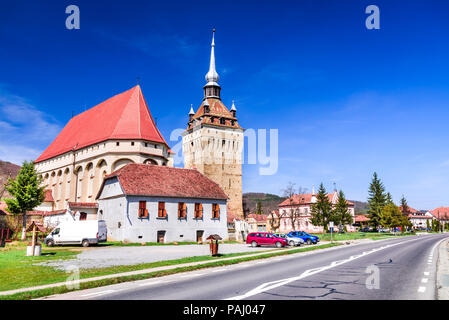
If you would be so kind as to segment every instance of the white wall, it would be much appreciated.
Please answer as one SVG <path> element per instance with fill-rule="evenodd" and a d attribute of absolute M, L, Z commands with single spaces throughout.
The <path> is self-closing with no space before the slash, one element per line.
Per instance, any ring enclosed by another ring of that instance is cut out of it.
<path fill-rule="evenodd" d="M 218 234 L 224 239 L 228 239 L 227 222 L 227 209 L 225 200 L 212 200 L 156 197 L 124 196 L 121 190 L 118 180 L 111 180 L 106 183 L 103 191 L 98 200 L 98 218 L 106 221 L 108 232 L 108 240 L 116 241 L 135 242 L 157 242 L 157 231 L 165 231 L 165 242 L 173 242 L 196 241 L 196 235 L 198 230 L 203 230 L 203 242 L 210 234 Z M 147 201 L 148 218 L 139 218 L 139 201 Z M 178 202 L 185 202 L 187 207 L 186 219 L 178 219 Z M 203 215 L 202 219 L 194 219 L 194 203 L 203 203 Z M 158 218 L 158 202 L 165 202 L 165 207 L 167 214 L 167 218 Z M 220 208 L 220 219 L 212 219 L 212 203 L 218 203 Z"/>

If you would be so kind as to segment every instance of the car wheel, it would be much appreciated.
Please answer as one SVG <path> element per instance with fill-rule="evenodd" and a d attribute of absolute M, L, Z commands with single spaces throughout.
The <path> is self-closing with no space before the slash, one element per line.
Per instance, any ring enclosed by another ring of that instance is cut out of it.
<path fill-rule="evenodd" d="M 48 240 L 46 243 L 47 247 L 53 247 L 54 245 L 54 241 L 52 240 Z"/>
<path fill-rule="evenodd" d="M 256 241 L 252 241 L 251 244 L 252 247 L 257 247 L 258 245 Z"/>
<path fill-rule="evenodd" d="M 312 244 L 312 240 L 311 239 L 307 239 L 307 241 L 306 241 L 308 245 L 311 245 Z"/>
<path fill-rule="evenodd" d="M 292 239 L 289 243 L 290 246 L 294 246 L 295 244 L 293 240 Z"/>
<path fill-rule="evenodd" d="M 282 247 L 282 243 L 278 241 L 275 243 L 275 245 L 277 248 L 281 248 Z"/>
<path fill-rule="evenodd" d="M 82 246 L 85 247 L 89 247 L 89 241 L 86 239 L 85 238 L 82 242 Z"/>

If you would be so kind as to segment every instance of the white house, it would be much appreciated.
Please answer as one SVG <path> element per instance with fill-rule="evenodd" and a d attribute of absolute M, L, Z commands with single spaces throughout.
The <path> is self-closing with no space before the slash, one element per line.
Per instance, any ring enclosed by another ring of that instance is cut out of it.
<path fill-rule="evenodd" d="M 218 185 L 195 169 L 186 169 L 151 165 L 147 164 L 129 164 L 106 176 L 96 198 L 98 202 L 98 219 L 106 221 L 108 232 L 108 240 L 128 242 L 160 242 L 203 241 L 211 234 L 218 234 L 224 239 L 228 239 L 227 224 L 227 196 Z"/>

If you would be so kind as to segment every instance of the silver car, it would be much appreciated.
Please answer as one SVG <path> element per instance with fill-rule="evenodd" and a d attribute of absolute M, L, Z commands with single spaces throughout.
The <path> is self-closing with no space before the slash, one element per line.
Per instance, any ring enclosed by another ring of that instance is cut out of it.
<path fill-rule="evenodd" d="M 300 238 L 296 237 L 288 237 L 287 234 L 281 233 L 276 233 L 275 235 L 282 238 L 286 239 L 288 242 L 289 246 L 299 246 L 303 244 L 304 244 L 304 240 Z"/>

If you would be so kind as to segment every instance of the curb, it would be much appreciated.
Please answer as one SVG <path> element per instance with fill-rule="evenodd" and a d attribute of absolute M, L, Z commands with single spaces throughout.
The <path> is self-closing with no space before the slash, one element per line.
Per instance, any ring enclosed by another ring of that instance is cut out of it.
<path fill-rule="evenodd" d="M 437 300 L 449 300 L 449 239 L 446 239 L 439 245 L 438 250 L 437 277 Z"/>

